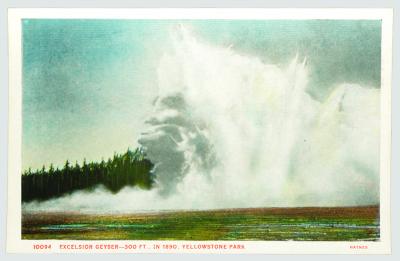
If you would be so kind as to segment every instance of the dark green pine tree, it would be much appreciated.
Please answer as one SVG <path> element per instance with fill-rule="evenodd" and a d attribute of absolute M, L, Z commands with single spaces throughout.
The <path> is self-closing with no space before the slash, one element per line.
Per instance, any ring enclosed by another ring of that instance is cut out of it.
<path fill-rule="evenodd" d="M 150 189 L 153 184 L 153 177 L 151 173 L 153 165 L 146 157 L 145 152 L 141 149 L 137 149 L 133 152 L 128 149 L 126 153 L 120 155 L 115 152 L 112 160 L 111 158 L 106 161 L 103 158 L 100 163 L 94 162 L 87 162 L 85 158 L 81 167 L 77 161 L 73 167 L 67 159 L 62 169 L 55 168 L 52 163 L 46 171 L 45 165 L 41 170 L 33 172 L 30 168 L 22 173 L 22 202 L 28 202 L 34 200 L 44 200 L 64 195 L 79 190 L 91 190 L 97 186 L 102 185 L 113 193 L 116 193 L 126 186 L 138 186 L 144 189 Z"/>

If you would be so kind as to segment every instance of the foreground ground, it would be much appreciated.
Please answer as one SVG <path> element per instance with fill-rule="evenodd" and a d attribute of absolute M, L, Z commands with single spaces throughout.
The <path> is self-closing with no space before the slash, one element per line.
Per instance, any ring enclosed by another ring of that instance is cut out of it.
<path fill-rule="evenodd" d="M 233 209 L 202 211 L 181 211 L 154 213 L 116 215 L 112 214 L 100 215 L 88 215 L 72 213 L 25 213 L 22 217 L 22 239 L 59 239 L 82 240 L 103 240 L 116 239 L 123 240 L 127 239 L 132 240 L 296 240 L 341 241 L 366 240 L 370 241 L 379 240 L 379 207 L 374 206 L 366 207 L 326 208 L 271 208 Z"/>

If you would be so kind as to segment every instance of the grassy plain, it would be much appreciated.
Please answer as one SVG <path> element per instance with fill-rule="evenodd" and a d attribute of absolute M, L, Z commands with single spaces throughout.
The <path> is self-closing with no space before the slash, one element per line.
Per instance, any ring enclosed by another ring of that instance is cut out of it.
<path fill-rule="evenodd" d="M 304 208 L 270 208 L 230 209 L 199 211 L 174 211 L 150 213 L 120 214 L 83 214 L 66 212 L 62 213 L 24 213 L 22 217 L 22 239 L 104 240 L 264 240 L 280 241 L 285 240 L 308 241 L 374 241 L 379 240 L 379 206 L 367 206 L 366 207 Z"/>

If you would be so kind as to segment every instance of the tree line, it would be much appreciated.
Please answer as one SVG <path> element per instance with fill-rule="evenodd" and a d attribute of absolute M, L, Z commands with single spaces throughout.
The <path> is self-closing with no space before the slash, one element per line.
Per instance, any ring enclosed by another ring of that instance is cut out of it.
<path fill-rule="evenodd" d="M 102 185 L 113 193 L 117 193 L 121 189 L 126 186 L 137 186 L 143 189 L 150 189 L 153 184 L 154 180 L 152 173 L 153 164 L 146 158 L 143 150 L 138 148 L 134 151 L 129 150 L 123 154 L 114 154 L 114 156 L 106 161 L 87 163 L 85 159 L 82 165 L 76 163 L 72 166 L 68 159 L 62 169 L 54 168 L 52 164 L 47 168 L 44 166 L 41 170 L 32 171 L 30 168 L 22 173 L 22 202 L 28 202 L 34 200 L 45 200 L 67 194 L 77 190 L 93 190 L 97 185 Z"/>

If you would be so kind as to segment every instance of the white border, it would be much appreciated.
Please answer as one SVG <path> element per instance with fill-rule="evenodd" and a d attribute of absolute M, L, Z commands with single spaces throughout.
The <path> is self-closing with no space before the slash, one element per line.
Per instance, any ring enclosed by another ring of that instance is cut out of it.
<path fill-rule="evenodd" d="M 290 9 L 236 8 L 232 9 L 222 8 L 206 8 L 190 9 L 186 8 L 152 9 L 145 8 L 139 9 L 84 9 L 68 8 L 64 9 L 46 8 L 24 9 L 10 8 L 9 13 L 9 102 L 8 197 L 7 234 L 7 252 L 42 253 L 33 249 L 33 244 L 40 242 L 42 244 L 52 244 L 53 248 L 42 252 L 81 253 L 87 253 L 87 251 L 63 251 L 57 248 L 61 244 L 75 244 L 80 241 L 62 240 L 21 240 L 21 189 L 20 184 L 21 162 L 22 114 L 22 71 L 21 18 L 44 18 L 127 19 L 274 19 L 345 19 L 349 20 L 364 19 L 382 19 L 381 113 L 381 143 L 380 182 L 381 240 L 377 242 L 323 242 L 277 241 L 168 241 L 167 243 L 182 245 L 187 243 L 196 244 L 200 242 L 215 243 L 240 243 L 246 246 L 246 250 L 160 250 L 144 249 L 132 251 L 120 250 L 109 250 L 108 253 L 230 253 L 313 254 L 329 253 L 366 254 L 387 254 L 391 253 L 390 234 L 390 194 L 391 96 L 392 36 L 393 9 L 340 9 L 336 8 L 302 9 Z M 121 241 L 111 240 L 109 241 L 83 241 L 89 244 L 120 244 L 165 243 L 166 241 Z M 349 249 L 353 245 L 368 245 L 368 249 Z M 100 250 L 92 250 L 93 253 L 105 253 Z"/>

